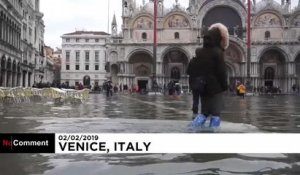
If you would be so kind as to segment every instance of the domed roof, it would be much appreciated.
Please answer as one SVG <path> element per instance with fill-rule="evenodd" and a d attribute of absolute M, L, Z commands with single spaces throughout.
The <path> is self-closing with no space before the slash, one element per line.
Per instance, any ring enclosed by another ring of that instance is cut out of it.
<path fill-rule="evenodd" d="M 255 12 L 258 12 L 262 10 L 268 9 L 272 9 L 276 10 L 280 12 L 281 12 L 285 9 L 283 9 L 284 7 L 282 6 L 277 2 L 273 0 L 261 0 L 260 2 L 256 4 L 255 8 Z"/>
<path fill-rule="evenodd" d="M 145 11 L 151 14 L 155 13 L 154 12 L 154 0 L 149 0 L 148 4 L 147 2 L 142 8 L 144 12 Z M 159 4 L 159 2 L 157 7 L 158 9 L 158 14 L 162 13 L 161 12 L 161 9 L 159 8 L 161 8 Z M 167 9 L 165 8 L 164 7 L 163 12 L 166 12 Z"/>
<path fill-rule="evenodd" d="M 153 14 L 154 10 L 154 4 L 153 0 L 151 0 L 147 3 L 146 3 L 144 7 L 143 7 L 145 11 L 146 11 Z"/>

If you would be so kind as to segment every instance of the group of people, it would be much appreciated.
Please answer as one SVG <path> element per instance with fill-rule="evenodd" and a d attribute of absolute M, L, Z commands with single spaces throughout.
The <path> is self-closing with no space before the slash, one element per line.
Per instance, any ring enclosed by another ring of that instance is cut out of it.
<path fill-rule="evenodd" d="M 176 81 L 170 81 L 165 89 L 167 88 L 168 90 L 168 95 L 177 95 L 177 96 L 181 94 L 181 88 L 180 84 L 175 82 Z"/>

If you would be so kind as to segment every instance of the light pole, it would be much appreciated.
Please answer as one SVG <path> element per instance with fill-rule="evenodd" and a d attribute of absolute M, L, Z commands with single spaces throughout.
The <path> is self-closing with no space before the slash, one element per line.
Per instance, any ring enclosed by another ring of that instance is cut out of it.
<path fill-rule="evenodd" d="M 154 0 L 154 23 L 153 28 L 154 26 L 153 30 L 154 34 L 152 35 L 154 36 L 153 39 L 153 68 L 152 72 L 153 70 L 152 81 L 152 89 L 156 91 L 156 84 L 157 86 L 156 77 L 156 70 L 157 54 L 157 0 Z"/>
<path fill-rule="evenodd" d="M 251 0 L 248 0 L 248 8 L 247 25 L 247 82 L 249 86 L 251 79 L 250 74 L 251 56 Z"/>

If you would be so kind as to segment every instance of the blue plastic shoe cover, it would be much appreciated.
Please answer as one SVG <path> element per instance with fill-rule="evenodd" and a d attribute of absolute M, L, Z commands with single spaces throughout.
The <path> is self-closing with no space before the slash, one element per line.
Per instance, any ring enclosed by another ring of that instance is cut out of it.
<path fill-rule="evenodd" d="M 199 114 L 192 122 L 192 126 L 195 127 L 201 127 L 205 124 L 206 120 L 206 116 L 202 114 Z"/>
<path fill-rule="evenodd" d="M 219 127 L 221 122 L 221 121 L 220 117 L 216 116 L 212 116 L 211 120 L 210 121 L 209 127 Z"/>

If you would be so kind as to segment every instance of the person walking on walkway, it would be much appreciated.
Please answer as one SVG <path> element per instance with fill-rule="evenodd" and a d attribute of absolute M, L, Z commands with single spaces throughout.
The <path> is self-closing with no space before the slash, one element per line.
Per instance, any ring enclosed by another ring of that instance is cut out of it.
<path fill-rule="evenodd" d="M 193 106 L 192 110 L 195 117 L 196 114 L 198 116 L 192 121 L 192 126 L 202 126 L 205 124 L 207 117 L 211 115 L 210 123 L 210 127 L 218 127 L 221 121 L 220 118 L 220 114 L 223 107 L 223 92 L 228 89 L 226 67 L 224 59 L 224 51 L 228 48 L 229 42 L 229 36 L 227 28 L 221 23 L 217 23 L 212 25 L 204 36 L 203 48 L 196 48 L 196 56 L 190 62 L 188 66 L 187 73 L 189 76 L 189 80 L 190 86 L 192 90 L 193 96 Z M 201 114 L 198 115 L 199 96 L 201 99 Z"/>

